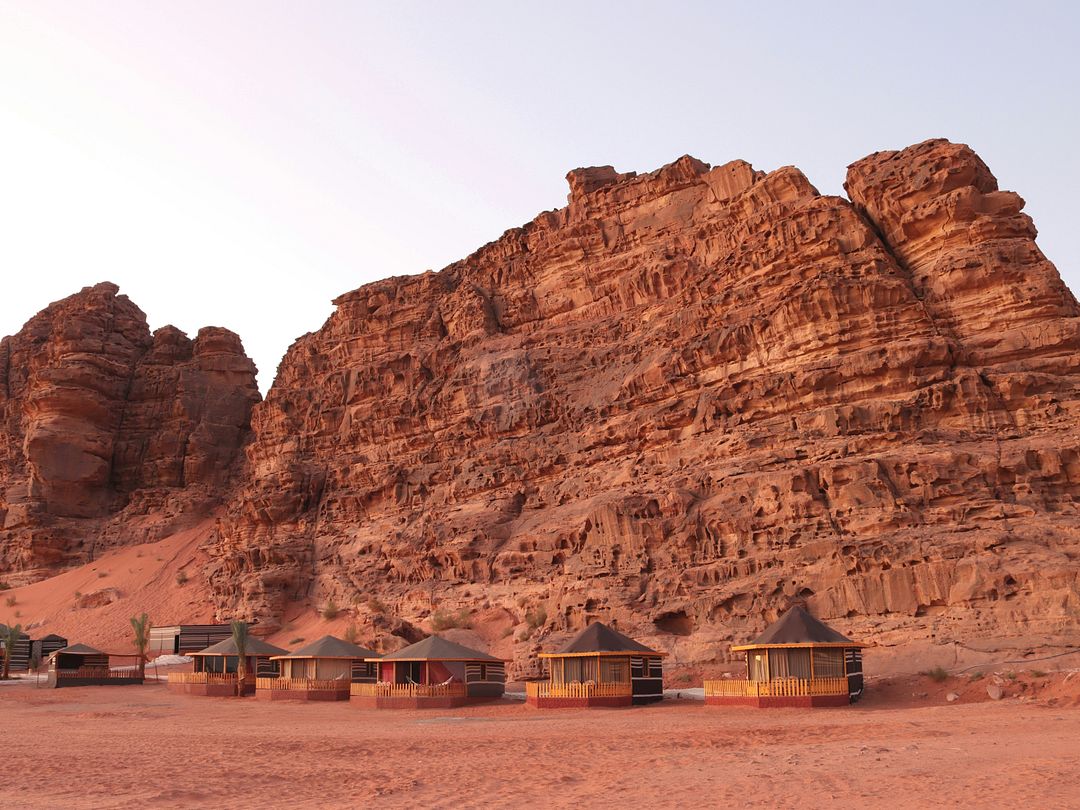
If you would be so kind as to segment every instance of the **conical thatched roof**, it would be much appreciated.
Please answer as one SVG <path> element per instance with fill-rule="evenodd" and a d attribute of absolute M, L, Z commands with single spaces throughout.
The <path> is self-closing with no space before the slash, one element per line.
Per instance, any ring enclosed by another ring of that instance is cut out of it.
<path fill-rule="evenodd" d="M 554 655 L 569 655 L 595 653 L 644 653 L 654 655 L 663 655 L 600 622 L 593 622 L 579 633 Z"/>
<path fill-rule="evenodd" d="M 246 656 L 279 656 L 288 654 L 287 650 L 275 646 L 255 637 L 248 637 L 246 648 Z M 196 656 L 226 656 L 238 654 L 234 641 L 231 637 L 192 654 Z"/>
<path fill-rule="evenodd" d="M 732 649 L 743 649 L 749 647 L 784 645 L 805 645 L 810 646 L 815 644 L 861 646 L 841 634 L 808 613 L 803 607 L 796 605 L 791 608 L 772 624 L 757 638 L 749 644 L 738 646 Z"/>
<path fill-rule="evenodd" d="M 383 656 L 383 660 L 413 661 L 424 660 L 476 661 L 503 661 L 486 653 L 471 649 L 436 635 L 432 635 L 419 642 L 392 653 Z"/>
<path fill-rule="evenodd" d="M 285 655 L 276 656 L 282 658 L 317 658 L 340 659 L 376 659 L 381 657 L 379 653 L 366 649 L 331 635 L 327 635 L 303 647 Z"/>

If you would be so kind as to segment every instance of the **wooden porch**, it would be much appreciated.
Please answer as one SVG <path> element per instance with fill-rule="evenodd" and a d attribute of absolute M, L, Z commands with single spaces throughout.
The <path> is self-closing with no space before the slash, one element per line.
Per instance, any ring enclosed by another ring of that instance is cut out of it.
<path fill-rule="evenodd" d="M 632 685 L 629 681 L 612 683 L 598 683 L 591 681 L 583 682 L 555 683 L 547 681 L 526 682 L 526 693 L 527 699 L 551 698 L 564 699 L 584 699 L 604 697 L 632 697 Z"/>
<path fill-rule="evenodd" d="M 711 680 L 703 682 L 705 697 L 743 698 L 776 697 L 847 696 L 849 689 L 847 677 L 832 677 L 811 679 L 788 678 L 765 681 L 737 680 Z"/>
<path fill-rule="evenodd" d="M 117 670 L 106 667 L 81 667 L 77 669 L 61 670 L 55 670 L 57 680 L 73 679 L 118 680 L 143 680 L 136 667 L 129 670 Z"/>
<path fill-rule="evenodd" d="M 331 692 L 348 694 L 350 689 L 350 680 L 336 680 L 297 678 L 283 678 L 259 677 L 256 681 L 256 690 L 265 690 L 307 692 Z"/>
<path fill-rule="evenodd" d="M 237 673 L 222 673 L 202 671 L 198 672 L 172 672 L 168 674 L 168 683 L 184 685 L 211 685 L 216 684 L 227 685 L 235 685 L 237 678 Z M 256 680 L 253 675 L 247 675 L 244 680 L 245 685 L 254 686 Z"/>
<path fill-rule="evenodd" d="M 377 683 L 351 683 L 350 694 L 359 697 L 396 698 L 452 698 L 459 697 L 463 698 L 467 696 L 467 685 L 460 683 L 438 684 L 401 684 L 385 682 Z"/>

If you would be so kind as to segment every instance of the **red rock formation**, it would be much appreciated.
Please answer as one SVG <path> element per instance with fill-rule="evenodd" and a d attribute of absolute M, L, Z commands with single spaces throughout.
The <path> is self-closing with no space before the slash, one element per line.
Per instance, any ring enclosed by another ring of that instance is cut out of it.
<path fill-rule="evenodd" d="M 822 195 L 793 167 L 764 174 L 739 160 L 713 169 L 689 156 L 641 177 L 605 167 L 572 171 L 568 207 L 547 212 L 439 273 L 387 279 L 343 295 L 327 324 L 292 345 L 268 397 L 251 412 L 253 439 L 237 459 L 254 393 L 252 369 L 231 333 L 205 329 L 193 343 L 169 327 L 150 338 L 140 313 L 110 286 L 94 288 L 49 309 L 0 346 L 2 560 L 38 572 L 90 552 L 73 544 L 72 526 L 93 543 L 121 542 L 121 531 L 207 513 L 226 489 L 228 505 L 209 543 L 209 584 L 220 616 L 248 615 L 270 630 L 293 608 L 333 600 L 375 635 L 404 635 L 436 617 L 443 623 L 471 610 L 479 629 L 499 627 L 489 642 L 524 662 L 538 643 L 599 617 L 688 663 L 724 658 L 728 641 L 750 638 L 795 599 L 851 636 L 880 643 L 1052 639 L 1072 628 L 1080 598 L 1077 570 L 1080 484 L 1076 302 L 1038 248 L 1019 196 L 998 190 L 989 169 L 966 147 L 934 141 L 853 163 L 846 186 L 851 201 Z"/>
<path fill-rule="evenodd" d="M 846 632 L 879 640 L 1060 633 L 1076 610 L 1080 464 L 1076 396 L 1077 303 L 1034 244 L 1034 231 L 1016 195 L 998 191 L 988 170 L 969 149 L 937 140 L 899 152 L 874 155 L 850 167 L 847 199 L 823 196 L 793 167 L 762 174 L 739 160 L 713 169 L 689 156 L 647 175 L 619 174 L 609 167 L 571 171 L 569 206 L 543 214 L 441 272 L 379 281 L 342 296 L 326 325 L 292 345 L 267 400 L 255 408 L 247 474 L 216 534 L 211 583 L 221 614 L 246 613 L 271 623 L 296 599 L 333 600 L 366 614 L 362 599 L 375 594 L 395 615 L 419 622 L 434 610 L 509 610 L 520 624 L 514 651 L 523 658 L 540 633 L 565 631 L 601 617 L 694 661 L 725 654 L 726 641 L 746 638 L 798 598 Z"/>
<path fill-rule="evenodd" d="M 102 283 L 56 303 L 34 317 L 18 334 L 0 342 L 0 525 L 0 560 L 8 570 L 22 572 L 21 580 L 39 577 L 88 558 L 102 544 L 143 540 L 175 528 L 177 517 L 202 518 L 233 470 L 238 449 L 248 436 L 250 408 L 258 399 L 253 367 L 233 332 L 207 327 L 193 342 L 171 325 L 150 336 L 143 313 L 112 284 Z"/>

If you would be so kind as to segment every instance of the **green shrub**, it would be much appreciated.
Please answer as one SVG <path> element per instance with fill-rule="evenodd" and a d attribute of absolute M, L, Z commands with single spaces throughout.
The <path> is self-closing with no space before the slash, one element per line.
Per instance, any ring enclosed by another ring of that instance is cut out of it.
<path fill-rule="evenodd" d="M 937 683 L 941 683 L 948 679 L 949 673 L 941 666 L 939 665 L 920 673 Z"/>
<path fill-rule="evenodd" d="M 984 673 L 976 671 L 970 675 L 970 680 L 974 682 L 980 680 L 984 677 Z"/>
<path fill-rule="evenodd" d="M 526 611 L 525 620 L 530 630 L 534 630 L 546 624 L 548 618 L 546 608 L 541 606 L 532 611 Z"/>
<path fill-rule="evenodd" d="M 1015 681 L 1018 676 L 1016 672 L 1012 671 L 1004 673 L 1004 677 L 1011 681 Z"/>
<path fill-rule="evenodd" d="M 468 609 L 463 608 L 456 613 L 454 613 L 441 609 L 436 610 L 430 617 L 433 630 L 437 632 L 452 628 L 470 628 L 472 623 L 471 614 Z"/>

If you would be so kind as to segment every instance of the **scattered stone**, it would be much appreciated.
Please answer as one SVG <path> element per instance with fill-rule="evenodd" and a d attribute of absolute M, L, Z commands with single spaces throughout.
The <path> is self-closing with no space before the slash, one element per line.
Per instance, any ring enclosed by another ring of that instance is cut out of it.
<path fill-rule="evenodd" d="M 1000 685 L 994 684 L 989 684 L 986 689 L 988 696 L 993 700 L 1001 700 L 1004 696 L 1004 691 Z"/>
<path fill-rule="evenodd" d="M 957 701 L 960 697 L 956 692 L 951 692 L 946 696 L 946 700 L 951 703 Z"/>

